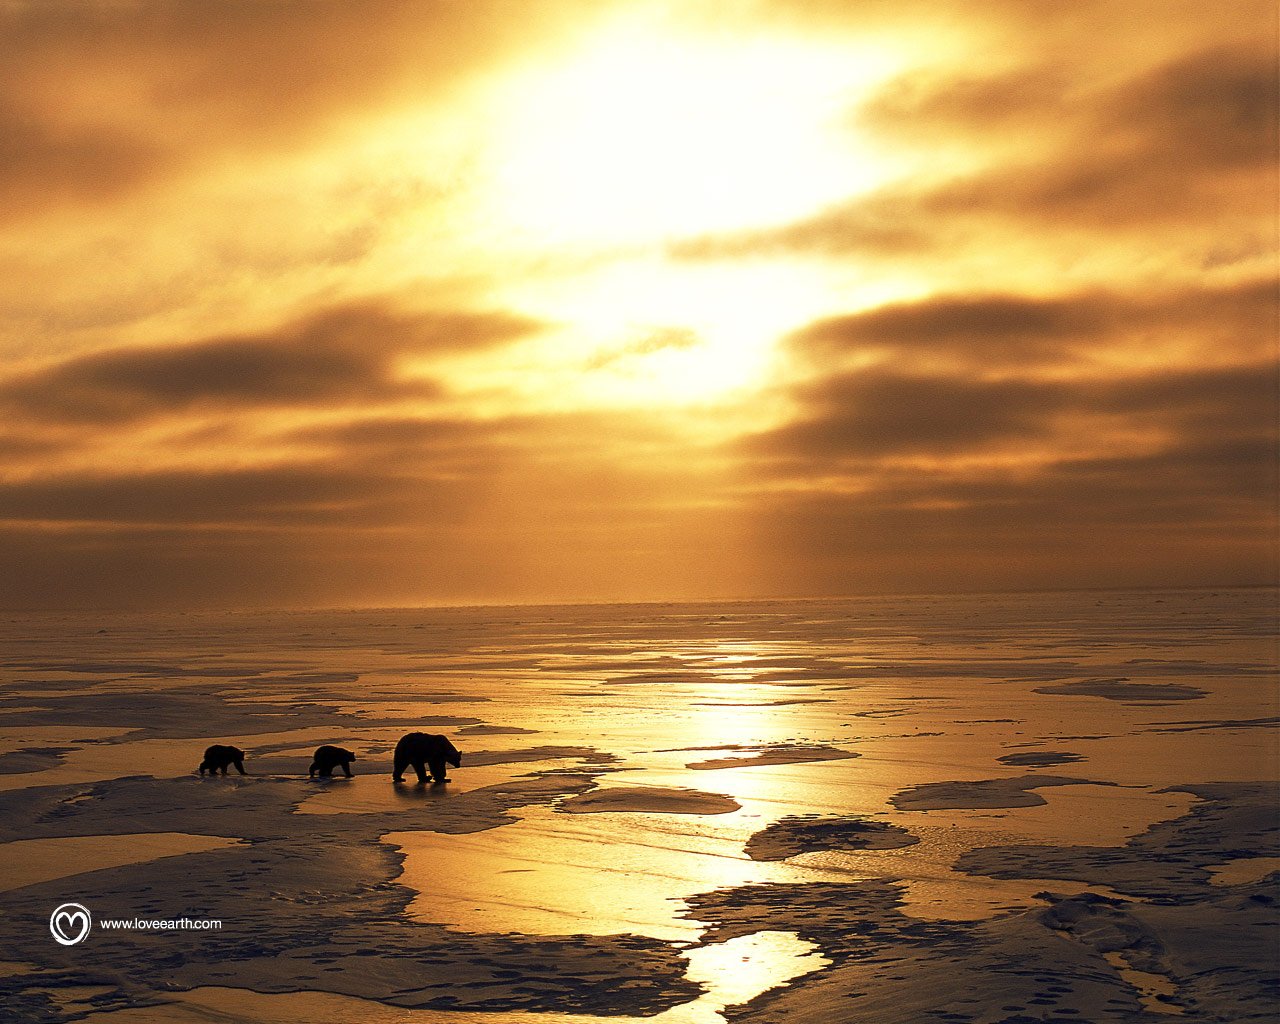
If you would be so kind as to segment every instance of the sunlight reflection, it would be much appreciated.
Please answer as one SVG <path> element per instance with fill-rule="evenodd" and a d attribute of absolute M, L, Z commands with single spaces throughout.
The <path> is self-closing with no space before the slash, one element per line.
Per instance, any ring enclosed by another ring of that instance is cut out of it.
<path fill-rule="evenodd" d="M 438 1024 L 443 1018 L 454 1024 L 597 1024 L 605 1020 L 620 1024 L 634 1024 L 642 1020 L 657 1024 L 724 1024 L 722 1011 L 830 964 L 811 943 L 788 932 L 763 931 L 717 944 L 691 948 L 684 953 L 689 962 L 688 977 L 707 989 L 700 997 L 656 1015 L 601 1017 L 589 1014 L 465 1011 L 416 1010 L 334 993 L 310 991 L 268 994 L 242 989 L 209 986 L 171 994 L 177 1002 L 158 1011 L 156 1007 L 91 1014 L 89 1019 L 107 1024 L 151 1024 L 160 1019 L 177 1024 L 198 1024 L 212 1020 L 234 1019 L 242 1024 L 292 1024 L 300 1020 L 357 1020 L 372 1024 Z"/>
<path fill-rule="evenodd" d="M 849 880 L 845 871 L 753 861 L 743 853 L 743 842 L 757 824 L 741 820 L 737 814 L 699 815 L 610 813 L 564 814 L 542 806 L 521 811 L 518 823 L 463 836 L 420 832 L 394 832 L 382 836 L 382 841 L 399 847 L 406 857 L 399 882 L 419 892 L 408 910 L 413 919 L 470 932 L 522 932 L 536 934 L 638 934 L 671 941 L 695 941 L 703 931 L 702 923 L 684 917 L 684 899 L 698 893 L 757 882 Z"/>
<path fill-rule="evenodd" d="M 817 952 L 817 946 L 789 932 L 763 931 L 715 944 L 692 948 L 685 953 L 690 962 L 687 977 L 706 986 L 706 994 L 693 1002 L 673 1009 L 653 1019 L 664 1024 L 718 1024 L 725 1019 L 718 1010 L 747 1002 L 761 994 L 828 965 L 832 962 Z"/>

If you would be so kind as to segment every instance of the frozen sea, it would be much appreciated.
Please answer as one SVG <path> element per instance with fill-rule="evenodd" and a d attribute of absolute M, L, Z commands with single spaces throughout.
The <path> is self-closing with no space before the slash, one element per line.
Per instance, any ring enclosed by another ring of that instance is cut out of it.
<path fill-rule="evenodd" d="M 645 1020 L 674 1024 L 765 1022 L 1273 1021 L 1280 984 L 1280 765 L 1276 590 L 1228 589 L 934 596 L 779 602 L 186 614 L 6 614 L 0 623 L 0 1020 L 125 1022 L 330 1021 L 520 1024 Z M 445 734 L 463 753 L 447 784 L 392 784 L 391 749 L 407 731 Z M 353 750 L 355 778 L 308 779 L 312 751 L 322 743 Z M 247 775 L 200 777 L 195 769 L 208 743 L 242 747 Z M 54 941 L 49 915 L 66 902 L 84 906 L 93 926 L 71 946 Z M 219 928 L 111 929 L 105 921 L 218 920 Z"/>

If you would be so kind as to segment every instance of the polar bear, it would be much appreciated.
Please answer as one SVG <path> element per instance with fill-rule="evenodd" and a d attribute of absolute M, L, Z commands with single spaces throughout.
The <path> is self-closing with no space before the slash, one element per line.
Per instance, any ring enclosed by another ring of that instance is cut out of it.
<path fill-rule="evenodd" d="M 446 776 L 446 762 L 456 768 L 461 766 L 461 754 L 445 736 L 413 732 L 402 737 L 395 748 L 393 782 L 402 782 L 405 769 L 412 765 L 421 784 L 427 781 L 427 766 L 434 782 L 441 783 L 449 781 Z"/>
<path fill-rule="evenodd" d="M 356 755 L 347 749 L 330 745 L 323 745 L 317 748 L 313 756 L 313 762 L 309 769 L 309 776 L 313 777 L 318 773 L 320 777 L 325 778 L 331 777 L 335 767 L 341 767 L 346 778 L 351 778 L 353 774 L 350 769 L 350 763 L 356 759 Z"/>

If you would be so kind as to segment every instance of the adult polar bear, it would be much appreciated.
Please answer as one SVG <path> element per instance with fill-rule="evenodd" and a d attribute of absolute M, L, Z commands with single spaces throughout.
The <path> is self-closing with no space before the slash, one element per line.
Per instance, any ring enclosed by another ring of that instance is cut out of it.
<path fill-rule="evenodd" d="M 428 766 L 433 781 L 437 783 L 447 782 L 446 763 L 458 769 L 461 764 L 461 754 L 445 736 L 415 732 L 404 735 L 397 743 L 394 754 L 393 782 L 403 782 L 403 772 L 412 764 L 420 784 L 426 783 Z"/>

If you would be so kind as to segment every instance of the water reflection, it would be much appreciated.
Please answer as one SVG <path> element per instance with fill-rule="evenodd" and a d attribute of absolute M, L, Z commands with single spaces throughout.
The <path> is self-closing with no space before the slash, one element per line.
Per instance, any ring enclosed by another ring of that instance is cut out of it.
<path fill-rule="evenodd" d="M 685 954 L 691 963 L 686 976 L 705 987 L 707 993 L 693 1002 L 670 1010 L 652 1019 L 663 1024 L 720 1024 L 725 1020 L 720 1011 L 726 1007 L 746 1003 L 755 997 L 828 965 L 831 961 L 819 954 L 815 945 L 789 932 L 763 931 L 715 944 L 691 948 Z"/>
<path fill-rule="evenodd" d="M 400 882 L 419 893 L 408 911 L 415 919 L 469 932 L 521 932 L 553 935 L 635 933 L 673 941 L 695 941 L 703 924 L 685 917 L 684 899 L 700 892 L 755 883 L 852 882 L 866 877 L 901 879 L 905 914 L 927 919 L 974 920 L 1015 907 L 1034 906 L 1036 893 L 1048 887 L 1065 892 L 1088 887 L 1063 881 L 988 878 L 955 872 L 952 864 L 969 848 L 1015 842 L 1029 833 L 1046 842 L 1069 843 L 1080 835 L 1079 802 L 1054 805 L 1060 790 L 1049 791 L 1047 805 L 996 811 L 886 812 L 881 784 L 869 783 L 887 769 L 882 764 L 860 773 L 859 760 L 692 771 L 679 767 L 628 770 L 608 775 L 606 786 L 691 786 L 731 796 L 743 806 L 724 814 L 652 814 L 623 811 L 573 815 L 543 806 L 517 810 L 518 822 L 468 836 L 399 831 L 382 837 L 406 854 Z M 802 814 L 855 815 L 890 821 L 912 831 L 922 842 L 903 850 L 805 852 L 779 862 L 754 862 L 743 851 L 750 836 L 783 817 Z M 1096 834 L 1117 842 L 1153 822 L 1178 815 L 1191 803 L 1188 794 L 1160 794 L 1109 787 L 1078 787 L 1107 793 L 1093 827 Z"/>
<path fill-rule="evenodd" d="M 496 830 L 460 836 L 413 832 L 390 833 L 382 838 L 405 853 L 403 875 L 397 880 L 419 892 L 408 911 L 413 918 L 468 932 L 518 932 L 549 935 L 634 933 L 672 941 L 695 941 L 703 929 L 699 923 L 680 919 L 681 897 L 719 887 L 739 885 L 752 880 L 756 872 L 735 841 L 691 831 L 678 815 L 561 814 L 544 807 L 522 810 L 519 821 Z"/>
<path fill-rule="evenodd" d="M 533 1024 L 637 1024 L 724 1024 L 723 1011 L 830 964 L 813 945 L 791 933 L 765 931 L 686 951 L 689 978 L 701 984 L 705 990 L 699 998 L 656 1015 L 644 1017 L 550 1013 L 411 1010 L 362 999 L 322 992 L 302 992 L 270 995 L 242 989 L 207 987 L 171 994 L 175 1002 L 167 1006 L 92 1014 L 82 1019 L 100 1024 L 196 1024 L 232 1020 L 240 1024 L 294 1024 L 298 1021 L 357 1020 L 369 1024 Z"/>

